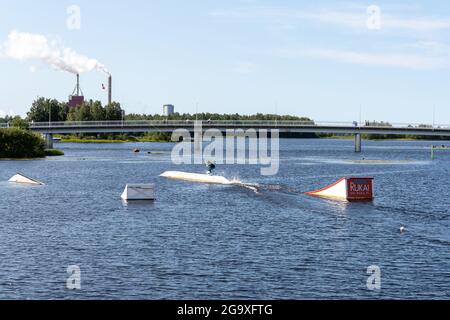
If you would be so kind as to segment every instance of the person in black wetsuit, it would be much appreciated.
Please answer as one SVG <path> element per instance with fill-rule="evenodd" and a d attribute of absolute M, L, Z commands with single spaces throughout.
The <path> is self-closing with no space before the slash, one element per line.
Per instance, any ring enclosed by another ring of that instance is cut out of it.
<path fill-rule="evenodd" d="M 208 161 L 207 164 L 206 163 L 208 169 L 207 174 L 210 175 L 212 174 L 213 170 L 215 170 L 216 166 L 214 162 L 210 161 Z"/>

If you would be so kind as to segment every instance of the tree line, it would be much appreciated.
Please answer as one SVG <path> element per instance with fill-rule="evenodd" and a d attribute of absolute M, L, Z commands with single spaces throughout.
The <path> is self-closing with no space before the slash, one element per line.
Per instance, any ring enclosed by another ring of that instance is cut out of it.
<path fill-rule="evenodd" d="M 289 115 L 285 115 L 265 114 L 259 113 L 252 115 L 242 115 L 237 113 L 233 114 L 204 113 L 193 114 L 183 113 L 184 114 L 176 113 L 172 114 L 174 115 L 167 116 L 156 114 L 152 115 L 148 114 L 136 114 L 132 113 L 125 116 L 126 120 L 194 120 L 201 120 L 205 121 L 210 120 L 233 121 L 249 121 L 253 120 L 266 121 L 296 121 L 313 122 L 313 120 L 309 118 L 305 117 L 301 117 Z"/>
<path fill-rule="evenodd" d="M 99 101 L 90 100 L 86 101 L 81 105 L 71 109 L 66 102 L 60 102 L 55 99 L 39 98 L 33 102 L 26 119 L 30 122 L 47 122 L 49 121 L 54 122 L 77 121 L 98 121 L 121 120 L 124 112 L 120 105 L 120 103 L 114 102 L 105 106 Z"/>
<path fill-rule="evenodd" d="M 114 102 L 109 105 L 103 106 L 101 102 L 90 100 L 75 108 L 70 108 L 66 102 L 60 102 L 55 99 L 39 98 L 33 102 L 29 111 L 25 119 L 23 119 L 19 116 L 12 117 L 8 116 L 0 119 L 0 123 L 5 123 L 9 122 L 12 126 L 20 126 L 16 124 L 23 124 L 22 121 L 31 122 L 47 122 L 84 121 L 102 121 L 121 120 L 124 113 L 119 103 Z"/>
<path fill-rule="evenodd" d="M 286 115 L 279 115 L 258 113 L 253 115 L 229 114 L 207 113 L 190 114 L 184 113 L 176 113 L 167 117 L 159 114 L 138 114 L 134 113 L 128 114 L 122 109 L 120 103 L 114 102 L 105 106 L 99 101 L 90 100 L 86 101 L 81 105 L 75 108 L 70 108 L 66 102 L 61 102 L 55 99 L 47 99 L 42 97 L 35 100 L 32 104 L 26 118 L 22 119 L 19 116 L 0 118 L 0 122 L 17 122 L 24 120 L 31 122 L 47 122 L 84 121 L 104 121 L 131 120 L 207 120 L 211 119 L 216 120 L 267 120 L 290 121 L 299 121 L 312 122 L 311 118 Z"/>

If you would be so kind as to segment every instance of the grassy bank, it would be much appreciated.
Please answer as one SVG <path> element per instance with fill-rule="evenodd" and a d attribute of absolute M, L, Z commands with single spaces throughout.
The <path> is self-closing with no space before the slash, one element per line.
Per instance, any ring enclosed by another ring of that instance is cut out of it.
<path fill-rule="evenodd" d="M 56 149 L 46 149 L 45 151 L 45 155 L 48 156 L 53 156 L 51 157 L 59 156 L 63 156 L 64 154 L 64 152 L 60 150 Z"/>
<path fill-rule="evenodd" d="M 148 133 L 141 136 L 132 136 L 124 134 L 112 135 L 87 136 L 79 135 L 63 135 L 55 136 L 55 138 L 60 138 L 62 143 L 122 143 L 145 142 L 171 142 L 171 135 L 163 133 L 160 134 L 156 133 Z"/>
<path fill-rule="evenodd" d="M 160 139 L 141 138 L 129 139 L 92 139 L 66 138 L 62 138 L 60 143 L 84 143 L 88 144 L 95 143 L 99 144 L 106 143 L 124 143 L 143 142 L 171 142 L 166 140 Z"/>
<path fill-rule="evenodd" d="M 96 139 L 85 139 L 67 138 L 62 138 L 61 141 L 61 143 L 87 143 L 85 144 L 94 143 L 121 143 L 132 142 L 130 141 L 122 140 Z"/>
<path fill-rule="evenodd" d="M 446 139 L 442 139 L 445 137 L 416 137 L 412 136 L 408 137 L 402 136 L 384 136 L 368 135 L 364 135 L 363 133 L 362 138 L 363 140 L 378 141 L 384 140 L 407 141 L 424 141 L 433 140 L 446 141 L 450 140 L 450 138 Z M 355 135 L 320 135 L 319 138 L 324 139 L 352 140 L 355 139 Z"/>

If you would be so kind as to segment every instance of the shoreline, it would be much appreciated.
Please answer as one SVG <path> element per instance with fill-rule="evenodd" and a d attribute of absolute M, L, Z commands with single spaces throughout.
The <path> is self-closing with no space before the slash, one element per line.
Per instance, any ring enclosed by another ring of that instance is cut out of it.
<path fill-rule="evenodd" d="M 69 143 L 92 144 L 106 144 L 111 143 L 115 144 L 126 143 L 173 143 L 173 141 L 167 140 L 141 139 L 133 140 L 135 139 L 123 140 L 119 140 L 115 139 L 111 140 L 105 139 L 62 139 L 57 143 Z M 388 138 L 384 139 L 362 139 L 368 141 L 407 141 L 412 142 L 417 141 L 421 142 L 432 141 L 441 141 L 445 143 L 445 141 L 450 141 L 450 140 L 431 140 L 425 139 L 403 138 Z M 333 136 L 331 137 L 305 138 L 284 138 L 287 139 L 317 139 L 324 140 L 322 139 L 339 140 L 352 140 L 355 138 L 352 136 Z"/>
<path fill-rule="evenodd" d="M 49 158 L 53 158 L 63 156 L 65 155 L 63 151 L 62 150 L 54 149 L 50 149 L 46 151 L 46 155 L 41 157 L 20 158 L 1 158 L 0 156 L 0 161 L 30 161 L 41 160 Z"/>
<path fill-rule="evenodd" d="M 439 140 L 427 139 L 407 138 L 392 138 L 372 139 L 364 139 L 363 137 L 363 140 L 368 141 L 425 141 L 440 141 L 444 142 L 446 141 L 450 141 L 450 139 L 446 140 Z M 319 139 L 324 139 L 343 140 L 353 140 L 355 136 L 331 136 L 329 137 L 319 137 Z"/>
<path fill-rule="evenodd" d="M 62 140 L 56 143 L 69 143 L 92 144 L 96 143 L 100 144 L 115 143 L 117 144 L 122 143 L 168 143 L 172 142 L 172 141 L 152 139 L 141 139 L 133 140 L 135 139 L 124 140 L 110 139 L 112 140 L 104 139 L 60 139 Z"/>

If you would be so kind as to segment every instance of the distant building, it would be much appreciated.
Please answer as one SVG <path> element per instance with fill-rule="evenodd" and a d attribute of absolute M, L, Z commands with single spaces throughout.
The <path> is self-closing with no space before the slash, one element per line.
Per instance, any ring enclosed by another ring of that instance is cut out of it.
<path fill-rule="evenodd" d="M 173 115 L 175 113 L 175 109 L 174 105 L 168 104 L 169 105 L 164 105 L 163 108 L 163 115 L 168 117 L 169 116 Z"/>
<path fill-rule="evenodd" d="M 72 94 L 69 98 L 68 106 L 71 108 L 79 107 L 79 106 L 83 105 L 84 101 L 84 97 L 82 91 L 80 87 L 80 78 L 78 73 L 76 76 L 77 77 L 77 81 L 76 86 L 73 93 Z"/>
<path fill-rule="evenodd" d="M 72 95 L 68 97 L 70 98 L 69 99 L 68 106 L 71 108 L 79 107 L 79 106 L 83 105 L 84 101 L 84 96 L 80 96 Z"/>

